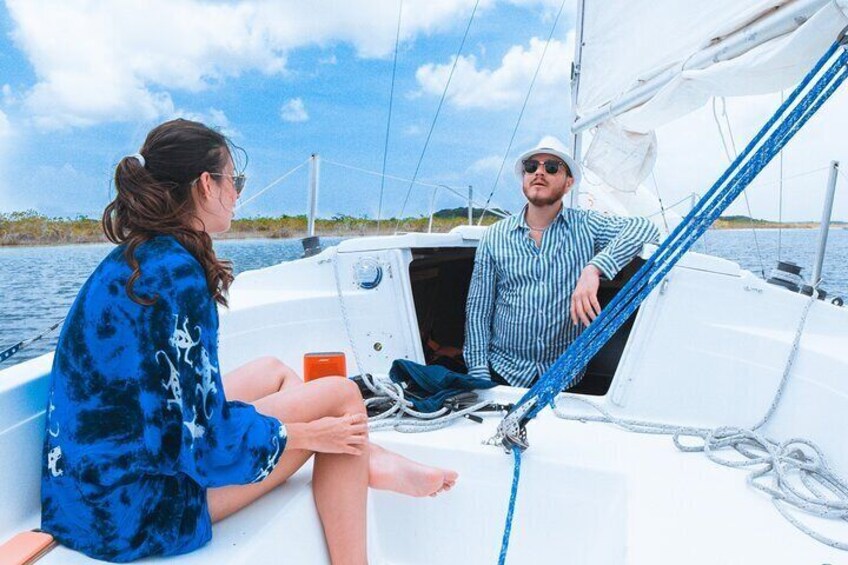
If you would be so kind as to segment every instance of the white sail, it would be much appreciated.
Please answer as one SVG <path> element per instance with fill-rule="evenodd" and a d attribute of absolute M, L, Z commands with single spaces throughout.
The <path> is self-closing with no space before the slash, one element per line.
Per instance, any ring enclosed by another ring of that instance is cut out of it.
<path fill-rule="evenodd" d="M 713 97 L 764 94 L 791 87 L 804 76 L 848 24 L 848 0 L 605 0 L 584 3 L 577 94 L 574 109 L 574 132 L 596 126 L 594 139 L 585 156 L 585 164 L 608 184 L 622 191 L 634 190 L 650 173 L 657 153 L 654 129 L 700 108 Z"/>
<path fill-rule="evenodd" d="M 584 12 L 582 56 L 576 109 L 578 130 L 613 118 L 626 129 L 635 132 L 646 132 L 698 108 L 713 96 L 761 94 L 789 87 L 802 77 L 848 24 L 848 0 L 714 0 L 704 1 L 674 0 L 606 0 L 586 4 Z"/>

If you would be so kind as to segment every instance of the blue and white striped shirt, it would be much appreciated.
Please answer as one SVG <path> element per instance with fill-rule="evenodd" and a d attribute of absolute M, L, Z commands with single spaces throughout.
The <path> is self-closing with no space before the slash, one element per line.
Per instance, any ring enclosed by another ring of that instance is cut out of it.
<path fill-rule="evenodd" d="M 539 248 L 531 238 L 524 212 L 497 222 L 488 229 L 478 245 L 468 298 L 464 357 L 471 375 L 490 378 L 490 367 L 514 386 L 529 386 L 544 373 L 580 334 L 583 325 L 573 325 L 570 315 L 571 296 L 583 268 L 589 264 L 595 265 L 607 279 L 611 279 L 641 251 L 643 244 L 657 240 L 660 232 L 647 218 L 608 216 L 596 212 L 564 208 L 544 233 Z"/>

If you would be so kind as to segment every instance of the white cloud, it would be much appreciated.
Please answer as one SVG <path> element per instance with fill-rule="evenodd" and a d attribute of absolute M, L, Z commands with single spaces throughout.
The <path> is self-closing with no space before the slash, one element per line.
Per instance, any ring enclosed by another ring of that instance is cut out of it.
<path fill-rule="evenodd" d="M 490 155 L 477 160 L 468 167 L 467 173 L 471 174 L 488 175 L 494 178 L 501 166 L 503 160 L 503 156 L 494 155 Z"/>
<path fill-rule="evenodd" d="M 9 84 L 4 84 L 0 90 L 0 93 L 2 93 L 3 101 L 4 105 L 8 106 L 13 104 L 16 102 L 16 98 Z"/>
<path fill-rule="evenodd" d="M 337 58 L 335 54 L 332 54 L 328 56 L 320 59 L 318 60 L 319 64 L 330 65 L 336 65 L 338 61 L 337 62 Z"/>
<path fill-rule="evenodd" d="M 455 106 L 462 108 L 500 109 L 520 105 L 525 96 L 545 47 L 545 41 L 537 38 L 532 38 L 527 46 L 516 45 L 510 48 L 502 58 L 500 66 L 494 69 L 478 69 L 476 56 L 472 55 L 460 57 L 446 98 Z M 562 104 L 567 104 L 570 75 L 570 63 L 573 58 L 573 32 L 564 41 L 552 40 L 548 48 L 531 96 L 539 100 L 550 100 L 558 97 Z M 428 63 L 417 70 L 416 75 L 421 90 L 428 94 L 441 96 L 453 65 L 453 60 L 445 64 Z"/>
<path fill-rule="evenodd" d="M 13 22 L 12 38 L 32 64 L 37 80 L 24 101 L 37 126 L 46 129 L 90 126 L 102 122 L 150 120 L 175 113 L 171 90 L 201 91 L 246 71 L 256 71 L 270 75 L 285 73 L 288 52 L 299 47 L 349 43 L 361 57 L 386 57 L 393 51 L 397 19 L 386 16 L 397 9 L 396 0 L 342 3 L 332 0 L 315 0 L 306 11 L 300 2 L 261 0 L 223 4 L 188 0 L 160 0 L 98 3 L 85 0 L 69 0 L 60 4 L 49 0 L 8 0 L 7 8 Z M 431 0 L 405 3 L 401 40 L 456 27 L 468 16 L 475 0 Z M 495 0 L 482 0 L 479 11 L 493 4 Z"/>
<path fill-rule="evenodd" d="M 225 135 L 231 138 L 239 135 L 238 131 L 232 127 L 230 122 L 224 111 L 216 108 L 211 108 L 206 112 L 198 112 L 183 110 L 175 110 L 168 118 L 172 119 L 181 118 L 200 122 L 208 126 L 220 131 Z"/>
<path fill-rule="evenodd" d="M 295 98 L 287 101 L 280 109 L 280 116 L 283 121 L 290 122 L 303 122 L 308 121 L 309 117 L 301 98 Z"/>
<path fill-rule="evenodd" d="M 2 139 L 10 136 L 12 132 L 12 127 L 6 114 L 0 109 L 0 139 Z"/>

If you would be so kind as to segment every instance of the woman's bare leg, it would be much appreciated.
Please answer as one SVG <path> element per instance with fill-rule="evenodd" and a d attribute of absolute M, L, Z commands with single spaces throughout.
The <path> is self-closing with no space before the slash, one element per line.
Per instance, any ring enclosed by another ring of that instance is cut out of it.
<path fill-rule="evenodd" d="M 421 465 L 393 452 L 370 443 L 369 485 L 373 488 L 393 491 L 413 496 L 431 496 L 450 489 L 456 482 L 457 474 L 452 471 Z M 226 395 L 228 399 L 254 403 L 259 399 L 283 390 L 287 390 L 304 384 L 295 371 L 274 357 L 267 356 L 250 362 L 226 374 L 223 380 Z M 294 469 L 280 469 L 277 475 L 273 474 L 257 486 L 257 498 L 280 484 L 303 464 L 301 461 Z M 311 453 L 303 452 L 301 459 L 305 463 Z"/>
<path fill-rule="evenodd" d="M 268 396 L 279 391 L 303 385 L 303 381 L 295 371 L 273 356 L 265 356 L 249 362 L 226 374 L 222 379 L 225 391 L 225 395 L 228 400 L 238 400 L 249 403 L 253 403 L 261 398 Z"/>
<path fill-rule="evenodd" d="M 354 408 L 345 410 L 343 406 L 333 407 L 334 403 L 343 404 L 343 400 L 323 391 L 319 393 L 289 397 L 289 393 L 313 386 L 305 387 L 301 379 L 292 369 L 273 357 L 264 357 L 241 366 L 223 377 L 226 398 L 253 403 L 261 413 L 275 416 L 285 422 L 304 422 L 335 414 L 359 413 L 363 411 L 361 398 L 349 385 L 347 394 L 354 396 Z M 458 478 L 456 472 L 422 465 L 371 443 L 368 452 L 368 484 L 374 488 L 415 496 L 433 496 L 452 487 Z M 264 480 L 257 484 L 210 489 L 208 496 L 210 512 L 215 522 L 243 508 L 284 482 L 298 470 L 313 455 L 310 451 L 286 449 L 274 471 Z M 331 470 L 317 482 L 320 487 L 333 484 Z M 317 506 L 319 494 L 322 500 L 333 497 L 333 493 L 327 495 L 322 487 L 315 493 Z M 314 395 L 320 395 L 325 402 L 318 406 L 314 405 Z M 362 518 L 363 532 L 361 539 L 364 547 L 364 501 Z M 325 533 L 330 544 L 330 534 L 325 523 Z M 305 403 L 314 410 L 301 410 Z M 290 397 L 281 404 L 279 398 Z M 326 504 L 319 504 L 319 513 Z M 339 377 L 328 381 L 342 381 Z M 314 473 L 320 470 L 317 465 Z"/>
<path fill-rule="evenodd" d="M 366 563 L 366 507 L 368 480 L 368 450 L 361 456 L 322 453 L 316 454 L 313 476 L 313 492 L 333 563 Z M 308 422 L 327 416 L 343 416 L 349 414 L 364 414 L 364 406 L 356 384 L 343 378 L 323 378 L 304 386 L 295 386 L 259 399 L 254 404 L 259 412 L 276 417 L 285 423 Z M 307 460 L 311 452 L 285 449 L 275 470 L 259 484 L 208 489 L 209 512 L 214 520 L 219 520 L 249 504 L 286 480 Z"/>

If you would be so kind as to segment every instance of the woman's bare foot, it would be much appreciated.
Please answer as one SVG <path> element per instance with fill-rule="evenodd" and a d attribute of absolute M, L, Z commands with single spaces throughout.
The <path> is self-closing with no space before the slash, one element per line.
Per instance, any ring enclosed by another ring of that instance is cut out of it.
<path fill-rule="evenodd" d="M 370 444 L 369 486 L 381 490 L 387 490 L 416 497 L 435 496 L 441 492 L 449 490 L 455 485 L 458 475 L 455 471 L 437 468 L 418 463 L 373 444 Z"/>

